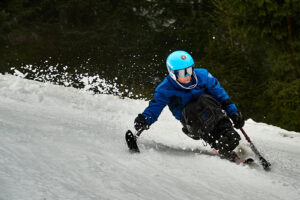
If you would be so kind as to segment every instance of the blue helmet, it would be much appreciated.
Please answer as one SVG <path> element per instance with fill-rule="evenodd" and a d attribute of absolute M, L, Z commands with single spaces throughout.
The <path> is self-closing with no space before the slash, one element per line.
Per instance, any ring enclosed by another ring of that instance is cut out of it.
<path fill-rule="evenodd" d="M 185 87 L 177 81 L 177 76 L 176 78 L 175 71 L 178 70 L 185 69 L 190 67 L 194 67 L 194 61 L 191 55 L 188 53 L 184 51 L 179 50 L 172 53 L 167 57 L 166 63 L 169 74 L 172 79 L 178 84 L 185 89 L 191 89 L 195 87 L 197 85 L 198 81 L 196 76 L 194 72 L 193 73 L 193 77 L 195 78 L 196 82 L 197 83 L 193 85 L 188 87 Z"/>

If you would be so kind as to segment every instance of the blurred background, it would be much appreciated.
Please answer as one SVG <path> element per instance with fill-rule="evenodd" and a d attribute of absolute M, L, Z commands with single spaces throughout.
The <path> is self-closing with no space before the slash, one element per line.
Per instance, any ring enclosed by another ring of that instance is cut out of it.
<path fill-rule="evenodd" d="M 275 125 L 289 130 L 300 131 L 300 51 L 300 0 L 294 0 L 126 0 L 122 1 L 114 0 L 0 0 L 0 73 L 21 73 L 26 78 L 41 81 L 49 81 L 55 84 L 83 88 L 82 77 L 91 77 L 87 80 L 97 86 L 99 77 L 118 88 L 123 93 L 117 93 L 112 89 L 105 92 L 123 97 L 151 99 L 155 88 L 167 74 L 165 59 L 174 50 L 185 50 L 193 56 L 197 67 L 206 68 L 218 79 L 246 118 Z M 96 93 L 104 93 L 99 87 L 88 88 Z"/>

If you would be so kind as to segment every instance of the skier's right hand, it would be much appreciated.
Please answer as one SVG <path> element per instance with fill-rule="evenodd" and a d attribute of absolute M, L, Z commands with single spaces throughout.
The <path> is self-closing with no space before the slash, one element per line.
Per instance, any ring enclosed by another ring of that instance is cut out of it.
<path fill-rule="evenodd" d="M 141 114 L 139 114 L 136 118 L 134 122 L 134 126 L 137 131 L 143 130 L 145 129 L 149 129 L 149 126 L 146 121 L 146 117 L 145 117 Z"/>

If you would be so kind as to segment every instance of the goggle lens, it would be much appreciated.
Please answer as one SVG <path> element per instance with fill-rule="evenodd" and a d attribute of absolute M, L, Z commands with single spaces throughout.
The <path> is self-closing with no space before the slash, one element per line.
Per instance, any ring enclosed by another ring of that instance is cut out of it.
<path fill-rule="evenodd" d="M 190 75 L 192 75 L 193 71 L 193 67 L 192 66 L 184 69 L 178 70 L 175 71 L 175 75 L 178 77 L 186 77 Z"/>

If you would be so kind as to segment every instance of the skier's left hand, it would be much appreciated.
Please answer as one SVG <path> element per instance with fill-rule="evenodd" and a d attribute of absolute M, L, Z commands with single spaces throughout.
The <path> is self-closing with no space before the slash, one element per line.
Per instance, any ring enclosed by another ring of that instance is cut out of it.
<path fill-rule="evenodd" d="M 245 122 L 243 117 L 241 113 L 242 112 L 237 111 L 239 112 L 237 112 L 230 116 L 230 117 L 232 120 L 234 124 L 234 127 L 238 129 L 240 129 L 244 126 Z"/>

